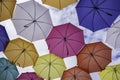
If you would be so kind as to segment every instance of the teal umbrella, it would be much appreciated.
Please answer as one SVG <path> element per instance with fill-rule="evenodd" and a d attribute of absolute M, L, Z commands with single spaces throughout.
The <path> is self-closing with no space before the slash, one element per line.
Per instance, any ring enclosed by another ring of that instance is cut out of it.
<path fill-rule="evenodd" d="M 16 79 L 19 74 L 17 69 L 15 65 L 11 64 L 8 60 L 4 58 L 0 58 L 0 80 L 16 80 Z"/>

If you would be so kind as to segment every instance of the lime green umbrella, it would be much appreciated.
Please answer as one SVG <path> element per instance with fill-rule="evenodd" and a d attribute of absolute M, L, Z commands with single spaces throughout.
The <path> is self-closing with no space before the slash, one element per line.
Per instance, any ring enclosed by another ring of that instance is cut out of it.
<path fill-rule="evenodd" d="M 39 57 L 34 67 L 33 67 L 38 76 L 46 79 L 47 80 L 53 80 L 55 78 L 61 77 L 63 73 L 63 72 L 66 68 L 65 64 L 62 58 L 59 57 L 53 54 L 49 54 Z"/>
<path fill-rule="evenodd" d="M 120 63 L 119 65 L 111 66 L 106 67 L 106 69 L 102 71 L 99 75 L 100 75 L 101 80 L 120 80 Z"/>

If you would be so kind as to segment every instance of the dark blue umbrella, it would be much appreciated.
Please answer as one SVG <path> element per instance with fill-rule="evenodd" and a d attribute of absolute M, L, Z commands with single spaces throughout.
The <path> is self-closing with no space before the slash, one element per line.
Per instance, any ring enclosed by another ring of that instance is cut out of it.
<path fill-rule="evenodd" d="M 9 40 L 9 38 L 5 29 L 1 24 L 0 26 L 0 51 L 3 51 L 5 48 Z"/>
<path fill-rule="evenodd" d="M 120 0 L 80 0 L 76 8 L 78 16 L 79 22 L 80 25 L 85 27 L 86 28 L 87 28 L 94 32 L 95 31 L 105 28 L 110 27 L 113 22 L 117 17 L 120 13 Z"/>
<path fill-rule="evenodd" d="M 16 79 L 19 74 L 17 69 L 15 65 L 11 64 L 8 60 L 4 58 L 0 58 L 0 80 L 16 80 Z"/>

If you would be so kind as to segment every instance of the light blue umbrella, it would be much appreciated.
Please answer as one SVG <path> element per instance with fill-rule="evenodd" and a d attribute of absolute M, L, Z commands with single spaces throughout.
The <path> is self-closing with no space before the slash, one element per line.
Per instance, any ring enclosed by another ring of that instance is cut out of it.
<path fill-rule="evenodd" d="M 19 74 L 17 69 L 15 65 L 11 64 L 8 60 L 4 58 L 0 58 L 0 80 L 16 80 L 16 79 Z"/>

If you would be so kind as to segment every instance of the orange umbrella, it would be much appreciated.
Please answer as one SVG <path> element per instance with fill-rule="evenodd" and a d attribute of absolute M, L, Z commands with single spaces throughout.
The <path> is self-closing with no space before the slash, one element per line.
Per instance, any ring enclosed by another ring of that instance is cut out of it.
<path fill-rule="evenodd" d="M 31 43 L 19 38 L 12 40 L 8 43 L 8 44 L 4 52 L 7 57 L 10 61 L 11 62 L 14 64 L 15 64 L 21 67 L 25 67 L 29 66 L 34 65 L 38 57 L 38 54 L 36 50 L 35 49 L 34 45 Z"/>
<path fill-rule="evenodd" d="M 89 72 L 94 72 L 103 70 L 111 61 L 111 49 L 107 46 L 101 42 L 95 42 L 97 43 L 86 44 L 84 47 L 79 53 L 77 57 L 78 65 L 81 69 L 86 70 L 84 71 L 91 73 Z"/>
<path fill-rule="evenodd" d="M 2 21 L 8 19 L 12 17 L 13 12 L 16 2 L 16 0 L 0 0 L 0 21 Z"/>
<path fill-rule="evenodd" d="M 89 74 L 81 69 L 78 68 L 78 67 L 74 67 L 65 71 L 64 72 L 61 80 L 92 80 Z"/>

